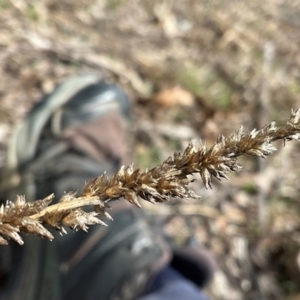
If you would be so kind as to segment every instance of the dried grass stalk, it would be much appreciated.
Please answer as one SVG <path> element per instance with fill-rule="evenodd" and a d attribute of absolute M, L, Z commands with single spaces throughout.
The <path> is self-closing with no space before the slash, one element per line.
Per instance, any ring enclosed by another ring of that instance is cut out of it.
<path fill-rule="evenodd" d="M 24 196 L 17 196 L 15 201 L 9 201 L 0 207 L 0 244 L 7 244 L 7 238 L 11 238 L 20 244 L 24 243 L 18 233 L 23 232 L 37 235 L 52 240 L 53 236 L 43 225 L 48 225 L 64 233 L 64 225 L 75 230 L 79 228 L 86 231 L 89 225 L 99 224 L 107 225 L 96 217 L 101 214 L 111 219 L 106 210 L 109 206 L 109 202 L 123 198 L 140 208 L 139 198 L 153 203 L 158 202 L 167 202 L 171 197 L 190 198 L 200 198 L 188 188 L 188 184 L 195 180 L 188 175 L 199 173 L 206 188 L 212 188 L 211 180 L 212 176 L 220 180 L 227 177 L 227 173 L 240 171 L 241 167 L 237 160 L 239 156 L 248 154 L 265 158 L 277 150 L 272 144 L 273 141 L 281 139 L 285 142 L 292 140 L 300 140 L 300 109 L 291 111 L 291 117 L 284 126 L 276 127 L 274 121 L 260 130 L 253 129 L 249 134 L 245 133 L 242 127 L 228 137 L 220 136 L 212 147 L 208 149 L 201 141 L 199 146 L 192 140 L 184 151 L 175 153 L 160 165 L 144 172 L 134 169 L 132 165 L 127 167 L 122 166 L 110 179 L 104 174 L 87 183 L 81 195 L 77 197 L 75 193 L 65 193 L 57 204 L 49 205 L 55 196 L 53 194 L 41 200 L 27 203 Z M 86 212 L 81 209 L 87 206 L 94 206 L 94 211 Z"/>

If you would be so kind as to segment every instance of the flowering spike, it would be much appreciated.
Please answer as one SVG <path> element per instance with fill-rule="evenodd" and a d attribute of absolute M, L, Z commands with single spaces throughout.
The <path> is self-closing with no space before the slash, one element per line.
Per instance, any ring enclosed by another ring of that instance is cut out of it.
<path fill-rule="evenodd" d="M 209 149 L 203 141 L 197 148 L 194 140 L 190 142 L 184 151 L 175 153 L 160 165 L 142 172 L 138 169 L 134 170 L 133 165 L 126 167 L 122 166 L 112 177 L 108 177 L 105 173 L 87 183 L 84 188 L 83 192 L 79 197 L 74 193 L 65 193 L 57 203 L 49 206 L 54 196 L 53 194 L 41 200 L 27 203 L 24 196 L 17 196 L 16 202 L 9 201 L 0 207 L 0 244 L 7 244 L 6 238 L 11 238 L 20 244 L 24 243 L 19 235 L 20 231 L 41 236 L 50 239 L 54 238 L 44 226 L 46 224 L 64 233 L 63 224 L 76 230 L 79 228 L 86 231 L 89 225 L 97 224 L 107 226 L 96 216 L 102 215 L 111 220 L 113 219 L 106 210 L 109 206 L 109 202 L 123 197 L 132 204 L 141 207 L 138 198 L 154 203 L 168 201 L 171 197 L 190 198 L 199 199 L 197 195 L 188 188 L 189 184 L 195 180 L 188 175 L 199 174 L 206 188 L 212 188 L 212 176 L 220 180 L 224 178 L 228 179 L 228 174 L 232 172 L 238 172 L 241 168 L 237 161 L 238 156 L 248 154 L 264 158 L 275 152 L 276 148 L 271 143 L 282 138 L 284 142 L 292 140 L 300 140 L 300 109 L 291 110 L 291 115 L 285 126 L 277 127 L 274 121 L 260 130 L 253 129 L 250 133 L 245 133 L 243 127 L 229 135 L 229 137 L 219 136 L 215 144 Z M 93 207 L 94 211 L 86 212 L 80 209 L 87 206 Z"/>

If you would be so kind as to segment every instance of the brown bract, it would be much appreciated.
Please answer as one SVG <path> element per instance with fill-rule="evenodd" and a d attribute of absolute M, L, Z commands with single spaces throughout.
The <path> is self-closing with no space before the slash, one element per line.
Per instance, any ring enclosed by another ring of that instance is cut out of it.
<path fill-rule="evenodd" d="M 107 225 L 98 219 L 97 215 L 103 215 L 109 219 L 112 219 L 106 210 L 109 206 L 109 202 L 123 198 L 140 208 L 139 198 L 153 203 L 158 202 L 166 202 L 173 197 L 198 199 L 200 197 L 187 187 L 194 179 L 189 176 L 199 173 L 206 188 L 212 188 L 212 176 L 220 180 L 227 177 L 227 173 L 240 171 L 241 167 L 237 160 L 239 156 L 248 154 L 265 158 L 277 150 L 271 143 L 276 140 L 280 139 L 284 141 L 300 140 L 300 109 L 291 111 L 291 116 L 286 125 L 277 128 L 274 121 L 260 130 L 253 129 L 250 133 L 245 133 L 242 127 L 228 137 L 220 136 L 212 147 L 208 149 L 205 144 L 196 145 L 196 141 L 191 141 L 182 153 L 177 152 L 161 164 L 142 173 L 139 169 L 134 169 L 133 165 L 126 167 L 122 166 L 111 178 L 104 174 L 87 183 L 80 197 L 77 197 L 75 193 L 65 193 L 56 204 L 49 205 L 54 198 L 53 194 L 41 200 L 27 203 L 24 196 L 17 196 L 15 201 L 9 201 L 0 207 L 0 244 L 7 244 L 6 238 L 10 238 L 23 245 L 19 232 L 24 232 L 28 234 L 34 234 L 52 240 L 53 236 L 43 225 L 47 225 L 65 233 L 63 226 L 67 226 L 75 230 L 79 228 L 86 231 L 91 224 Z M 87 206 L 92 206 L 95 211 L 87 212 L 81 209 Z"/>

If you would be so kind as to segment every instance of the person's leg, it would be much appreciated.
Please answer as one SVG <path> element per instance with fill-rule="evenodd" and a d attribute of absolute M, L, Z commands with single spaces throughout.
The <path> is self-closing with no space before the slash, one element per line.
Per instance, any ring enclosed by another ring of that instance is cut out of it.
<path fill-rule="evenodd" d="M 216 267 L 215 261 L 212 255 L 209 251 L 197 244 L 192 243 L 178 249 L 173 249 L 173 254 L 170 263 L 156 275 L 152 283 L 145 292 L 145 295 L 138 300 L 162 300 L 166 299 L 181 300 L 186 299 L 205 300 L 209 299 L 200 290 L 205 287 L 212 277 Z"/>
<path fill-rule="evenodd" d="M 164 285 L 159 288 L 159 289 L 144 296 L 139 298 L 138 300 L 165 300 L 169 299 L 176 300 L 187 300 L 185 299 L 194 300 L 209 300 L 194 283 L 185 279 L 180 273 L 170 275 L 176 272 L 174 269 L 170 268 L 170 270 L 166 271 L 162 271 L 169 274 L 163 274 L 158 276 L 163 276 L 165 281 Z"/>

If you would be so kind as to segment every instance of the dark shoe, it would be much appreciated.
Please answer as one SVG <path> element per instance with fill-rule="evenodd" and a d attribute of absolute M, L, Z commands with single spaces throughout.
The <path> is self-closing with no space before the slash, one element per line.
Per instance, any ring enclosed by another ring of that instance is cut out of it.
<path fill-rule="evenodd" d="M 155 235 L 149 226 L 146 221 L 146 217 L 141 210 L 125 202 L 121 202 L 114 206 L 112 210 L 114 221 L 108 223 L 108 227 L 92 227 L 88 236 L 83 233 L 76 233 L 77 237 L 63 250 L 65 258 L 61 265 L 62 275 L 62 283 L 63 299 L 69 300 L 92 300 L 97 299 L 126 300 L 137 299 L 138 296 L 142 295 L 155 276 L 161 269 L 167 265 L 170 260 L 171 253 L 168 246 L 159 235 Z"/>
<path fill-rule="evenodd" d="M 7 187 L 13 192 L 8 194 L 7 198 L 15 197 L 15 194 L 25 194 L 28 200 L 33 200 L 53 192 L 60 196 L 63 191 L 62 177 L 65 181 L 73 182 L 73 188 L 68 184 L 68 189 L 76 190 L 83 185 L 87 177 L 91 178 L 97 176 L 107 170 L 107 174 L 114 172 L 122 163 L 129 162 L 125 152 L 127 132 L 124 123 L 129 120 L 130 105 L 127 97 L 121 89 L 100 79 L 94 75 L 78 75 L 68 79 L 57 86 L 55 90 L 36 104 L 23 121 L 16 129 L 8 146 L 7 159 L 4 173 Z M 60 181 L 52 190 L 51 182 L 59 175 Z M 72 174 L 71 178 L 67 179 L 67 174 Z M 106 145 L 110 143 L 110 148 Z"/>
<path fill-rule="evenodd" d="M 124 124 L 129 114 L 129 103 L 124 93 L 113 85 L 108 84 L 93 76 L 76 76 L 59 85 L 57 89 L 36 105 L 15 133 L 9 148 L 8 169 L 16 171 L 22 179 L 18 189 L 11 190 L 10 200 L 17 194 L 25 194 L 28 201 L 45 197 L 53 192 L 59 197 L 65 191 L 75 191 L 83 187 L 85 182 L 105 172 L 114 173 L 126 160 L 126 128 Z M 5 294 L 5 299 L 35 300 L 58 299 L 60 293 L 63 300 L 91 299 L 134 299 L 145 292 L 155 277 L 169 262 L 171 254 L 168 246 L 157 233 L 155 234 L 146 222 L 146 218 L 142 211 L 125 202 L 119 201 L 112 209 L 113 220 L 108 227 L 92 227 L 89 234 L 82 232 L 70 233 L 64 237 L 56 236 L 55 243 L 41 240 L 37 237 L 26 237 L 24 247 L 13 247 L 14 270 L 8 284 L 11 293 Z M 210 276 L 202 256 L 192 251 L 181 249 L 174 252 L 171 266 L 188 279 L 202 287 Z M 61 273 L 61 290 L 57 281 L 60 278 L 58 268 Z M 20 289 L 16 286 L 16 282 L 20 283 Z"/>
<path fill-rule="evenodd" d="M 56 90 L 36 105 L 16 131 L 8 149 L 9 154 L 7 168 L 18 173 L 20 180 L 19 187 L 11 190 L 9 198 L 17 194 L 25 194 L 28 201 L 42 198 L 54 192 L 59 198 L 64 191 L 75 191 L 83 187 L 85 182 L 106 171 L 113 174 L 125 160 L 126 128 L 124 124 L 129 114 L 129 103 L 124 93 L 113 85 L 108 84 L 93 76 L 75 76 L 58 86 Z M 25 245 L 21 247 L 13 245 L 13 269 L 6 289 L 5 299 L 35 300 L 58 299 L 60 293 L 63 299 L 133 299 L 144 290 L 151 277 L 169 262 L 170 253 L 166 244 L 157 236 L 153 234 L 140 210 L 126 203 L 117 205 L 112 212 L 114 219 L 107 227 L 92 226 L 89 234 L 81 232 L 71 233 L 62 237 L 56 236 L 54 242 L 44 241 L 37 237 L 24 237 Z M 57 281 L 60 277 L 57 269 L 60 268 L 62 281 L 61 290 Z"/>
<path fill-rule="evenodd" d="M 111 84 L 109 84 L 94 75 L 78 75 L 68 79 L 57 86 L 51 94 L 47 95 L 36 104 L 21 124 L 16 129 L 10 142 L 7 157 L 7 168 L 17 168 L 36 159 L 39 153 L 39 146 L 46 150 L 50 143 L 47 139 L 58 139 L 61 135 L 62 131 L 68 127 L 76 125 L 81 125 L 85 123 L 90 123 L 103 115 L 109 111 L 116 111 L 127 117 L 130 111 L 130 107 L 128 99 L 122 90 Z M 42 146 L 46 141 L 46 147 Z M 101 134 L 101 128 L 98 133 Z"/>

